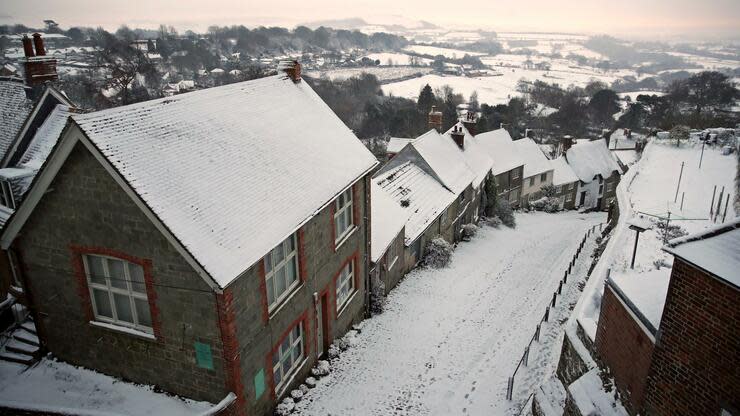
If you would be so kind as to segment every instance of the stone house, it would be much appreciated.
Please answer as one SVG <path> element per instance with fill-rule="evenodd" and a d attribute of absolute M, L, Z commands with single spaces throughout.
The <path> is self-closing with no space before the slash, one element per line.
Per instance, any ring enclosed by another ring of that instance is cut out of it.
<path fill-rule="evenodd" d="M 404 245 L 405 229 L 408 213 L 386 192 L 374 180 L 371 184 L 371 253 L 370 257 L 371 267 L 371 284 L 373 288 L 377 284 L 374 278 L 383 283 L 385 294 L 396 286 L 405 273 Z"/>
<path fill-rule="evenodd" d="M 579 180 L 575 173 L 563 156 L 550 160 L 553 171 L 553 176 L 552 183 L 556 191 L 555 195 L 559 200 L 560 208 L 567 210 L 575 209 L 575 204 L 578 190 Z"/>
<path fill-rule="evenodd" d="M 616 189 L 621 177 L 621 169 L 608 150 L 604 138 L 593 141 L 581 141 L 565 150 L 565 158 L 580 180 L 576 203 L 576 207 L 586 209 L 607 210 L 616 197 Z"/>
<path fill-rule="evenodd" d="M 552 185 L 553 181 L 553 167 L 539 147 L 532 139 L 526 138 L 514 141 L 515 147 L 523 159 L 524 163 L 523 177 L 521 199 L 523 204 L 539 199 L 543 196 L 541 188 L 546 185 Z"/>
<path fill-rule="evenodd" d="M 492 162 L 492 167 L 491 171 L 494 176 L 497 187 L 498 197 L 508 201 L 514 208 L 520 204 L 524 166 L 524 160 L 518 152 L 510 135 L 505 129 L 498 129 L 492 131 L 476 134 L 475 141 L 480 147 L 490 158 Z"/>
<path fill-rule="evenodd" d="M 217 402 L 233 392 L 237 397 L 230 407 L 231 414 L 270 415 L 277 401 L 302 381 L 333 339 L 341 335 L 366 314 L 369 255 L 370 174 L 378 162 L 300 77 L 300 66 L 294 62 L 283 69 L 288 73 L 82 115 L 73 115 L 24 199 L 3 230 L 2 247 L 17 250 L 27 290 L 33 299 L 31 311 L 43 346 L 62 360 L 190 398 Z"/>
<path fill-rule="evenodd" d="M 466 223 L 477 222 L 482 213 L 482 209 L 488 196 L 485 193 L 485 182 L 491 175 L 493 162 L 481 145 L 480 146 L 475 138 L 475 119 L 469 115 L 450 128 L 443 136 L 448 138 L 457 145 L 469 170 L 473 173 L 472 187 L 473 193 L 470 206 L 467 210 L 472 217 L 467 219 Z"/>

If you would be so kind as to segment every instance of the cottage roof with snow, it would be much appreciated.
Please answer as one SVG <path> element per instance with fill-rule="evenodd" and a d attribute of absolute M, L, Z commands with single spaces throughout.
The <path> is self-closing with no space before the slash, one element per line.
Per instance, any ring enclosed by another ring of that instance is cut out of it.
<path fill-rule="evenodd" d="M 406 213 L 405 243 L 407 246 L 414 242 L 444 211 L 458 196 L 446 188 L 436 179 L 417 164 L 411 161 L 406 161 L 387 170 L 381 170 L 373 179 L 380 189 L 391 197 Z"/>
<path fill-rule="evenodd" d="M 702 270 L 733 285 L 736 289 L 740 289 L 740 216 L 727 223 L 711 227 L 701 232 L 671 240 L 663 249 Z"/>
<path fill-rule="evenodd" d="M 23 81 L 16 79 L 4 79 L 0 81 L 0 157 L 5 154 L 25 122 L 32 109 L 33 103 L 27 97 Z"/>
<path fill-rule="evenodd" d="M 463 146 L 462 148 L 457 147 L 461 150 L 464 159 L 470 171 L 474 174 L 473 185 L 476 189 L 481 184 L 492 169 L 493 161 L 491 158 L 465 126 L 462 122 L 459 122 L 447 131 L 444 135 L 449 140 L 454 143 L 451 135 L 454 128 L 458 128 L 464 137 Z"/>
<path fill-rule="evenodd" d="M 493 164 L 493 174 L 498 175 L 524 165 L 524 160 L 518 152 L 510 135 L 504 128 L 478 134 L 474 137 L 476 141 L 492 160 Z"/>
<path fill-rule="evenodd" d="M 549 161 L 553 169 L 553 185 L 558 186 L 580 181 L 578 177 L 563 156 L 557 158 Z"/>
<path fill-rule="evenodd" d="M 433 129 L 414 140 L 411 144 L 436 174 L 443 185 L 456 194 L 463 192 L 468 185 L 472 184 L 475 178 L 475 174 L 470 170 L 464 156 L 458 147 L 450 138 L 440 134 Z"/>
<path fill-rule="evenodd" d="M 513 142 L 517 150 L 524 160 L 524 170 L 523 177 L 526 178 L 541 174 L 554 169 L 553 167 L 539 147 L 531 138 L 524 138 Z"/>
<path fill-rule="evenodd" d="M 66 130 L 31 189 L 31 194 L 50 180 L 42 177 L 55 175 L 74 144 L 80 142 L 90 149 L 155 222 L 204 277 L 223 289 L 345 190 L 377 165 L 376 159 L 305 82 L 295 82 L 281 74 L 269 77 L 71 117 L 72 126 Z M 3 234 L 3 245 L 8 246 L 40 196 L 26 200 L 9 224 L 14 229 Z"/>
<path fill-rule="evenodd" d="M 389 193 L 382 189 L 378 183 L 374 180 L 371 185 L 371 261 L 376 264 L 380 258 L 403 228 L 410 214 L 401 207 L 399 202 L 393 199 Z"/>
<path fill-rule="evenodd" d="M 407 144 L 415 140 L 412 138 L 408 138 L 390 137 L 390 138 L 387 144 L 386 151 L 388 153 L 397 153 L 401 151 Z"/>
<path fill-rule="evenodd" d="M 593 141 L 578 141 L 576 144 L 566 151 L 565 157 L 572 168 L 581 181 L 585 183 L 590 183 L 597 175 L 601 175 L 604 179 L 610 177 L 614 172 L 621 173 L 621 169 L 612 156 L 607 147 L 604 139 L 600 139 Z"/>

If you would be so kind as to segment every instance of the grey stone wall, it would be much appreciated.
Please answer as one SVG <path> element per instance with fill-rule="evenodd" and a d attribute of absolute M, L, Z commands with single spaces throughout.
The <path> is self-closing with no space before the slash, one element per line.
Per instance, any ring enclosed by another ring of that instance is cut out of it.
<path fill-rule="evenodd" d="M 217 402 L 225 396 L 220 333 L 218 328 L 214 294 L 209 287 L 184 260 L 84 146 L 78 144 L 29 219 L 15 243 L 23 263 L 26 281 L 33 293 L 39 333 L 49 350 L 62 360 L 137 382 L 157 385 L 167 391 L 197 399 Z M 115 251 L 134 257 L 151 260 L 151 271 L 161 325 L 159 339 L 152 340 L 90 325 L 83 292 L 78 290 L 78 281 L 73 264 L 80 259 L 71 249 L 71 245 Z M 203 369 L 196 364 L 194 346 L 195 341 L 210 345 L 214 370 Z"/>

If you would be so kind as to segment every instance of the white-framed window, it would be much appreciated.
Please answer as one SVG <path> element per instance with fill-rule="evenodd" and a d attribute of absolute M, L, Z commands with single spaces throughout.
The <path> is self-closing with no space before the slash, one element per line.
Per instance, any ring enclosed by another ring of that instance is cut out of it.
<path fill-rule="evenodd" d="M 563 186 L 562 185 L 558 185 L 556 188 L 556 193 L 561 194 L 563 190 Z"/>
<path fill-rule="evenodd" d="M 573 184 L 575 183 L 570 183 L 569 185 L 568 183 L 568 188 L 566 189 L 570 190 L 573 190 L 575 185 Z"/>
<path fill-rule="evenodd" d="M 276 392 L 281 390 L 292 374 L 299 368 L 304 356 L 304 338 L 303 323 L 301 322 L 293 328 L 283 340 L 273 355 L 272 363 L 273 365 L 273 378 Z"/>
<path fill-rule="evenodd" d="M 572 193 L 567 193 L 565 197 L 565 201 L 568 202 L 572 201 Z"/>
<path fill-rule="evenodd" d="M 340 272 L 336 282 L 336 307 L 337 311 L 341 310 L 355 290 L 354 267 L 354 261 L 350 260 Z"/>
<path fill-rule="evenodd" d="M 113 257 L 87 254 L 83 256 L 83 260 L 95 319 L 100 321 L 136 329 L 148 333 L 152 333 L 152 321 L 146 291 L 143 268 L 137 264 Z"/>
<path fill-rule="evenodd" d="M 546 182 L 547 178 L 547 173 L 542 173 L 540 176 L 540 182 Z"/>
<path fill-rule="evenodd" d="M 353 206 L 352 189 L 351 187 L 338 196 L 335 202 L 334 220 L 335 232 L 335 243 L 341 240 L 351 231 L 353 224 Z"/>
<path fill-rule="evenodd" d="M 511 174 L 511 179 L 518 179 L 519 177 L 519 173 L 518 169 L 514 169 Z"/>
<path fill-rule="evenodd" d="M 295 232 L 289 237 L 278 245 L 269 253 L 263 259 L 264 265 L 268 310 L 273 311 L 300 283 L 298 263 L 297 236 Z"/>
<path fill-rule="evenodd" d="M 0 180 L 0 203 L 5 206 L 12 209 L 16 208 L 12 190 L 12 188 L 9 182 L 5 180 Z"/>
<path fill-rule="evenodd" d="M 535 185 L 535 179 L 536 179 L 533 175 L 531 178 L 530 176 L 529 186 L 531 187 Z"/>
<path fill-rule="evenodd" d="M 20 266 L 15 252 L 13 249 L 9 249 L 7 252 L 11 273 L 12 282 L 11 283 L 14 287 L 18 289 L 22 289 L 22 286 L 20 276 Z"/>

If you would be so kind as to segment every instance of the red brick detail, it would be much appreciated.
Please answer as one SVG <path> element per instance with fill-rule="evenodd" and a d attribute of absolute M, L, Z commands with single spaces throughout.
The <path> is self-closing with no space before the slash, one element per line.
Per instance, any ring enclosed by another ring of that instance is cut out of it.
<path fill-rule="evenodd" d="M 299 275 L 301 282 L 306 282 L 308 277 L 308 273 L 306 267 L 305 241 L 304 230 L 303 228 L 299 229 L 297 238 L 298 242 L 298 261 Z"/>
<path fill-rule="evenodd" d="M 740 289 L 710 275 L 679 258 L 675 258 L 660 327 L 660 332 L 649 373 L 643 415 L 719 415 L 722 407 L 734 413 L 740 406 L 740 309 Z"/>
<path fill-rule="evenodd" d="M 263 325 L 267 325 L 269 318 L 269 310 L 268 299 L 266 290 L 266 274 L 264 262 L 264 258 L 259 262 L 258 271 L 260 278 L 260 291 L 261 295 L 262 317 Z"/>
<path fill-rule="evenodd" d="M 145 284 L 152 322 L 153 334 L 159 342 L 165 341 L 161 331 L 161 324 L 162 318 L 157 302 L 157 293 L 155 289 L 155 280 L 153 274 L 152 260 L 135 257 L 119 251 L 102 247 L 92 246 L 82 246 L 70 244 L 69 248 L 72 253 L 71 259 L 72 267 L 77 283 L 77 293 L 80 298 L 84 314 L 87 321 L 94 320 L 94 314 L 82 256 L 87 254 L 107 256 L 123 260 L 132 263 L 140 265 L 143 268 Z"/>
<path fill-rule="evenodd" d="M 290 324 L 280 336 L 277 343 L 272 348 L 265 358 L 265 369 L 267 373 L 268 384 L 270 389 L 270 393 L 273 400 L 278 400 L 273 371 L 273 357 L 278 351 L 281 344 L 293 329 L 299 324 L 303 324 L 303 332 L 304 336 L 303 343 L 304 353 L 304 358 L 310 356 L 310 340 L 312 340 L 312 332 L 309 323 L 309 310 L 307 309 L 297 318 Z"/>
<path fill-rule="evenodd" d="M 232 392 L 237 396 L 235 403 L 231 409 L 231 414 L 242 416 L 247 416 L 247 403 L 244 386 L 242 381 L 241 372 L 239 348 L 236 326 L 235 308 L 232 291 L 228 288 L 221 294 L 216 294 L 216 301 L 218 317 L 218 324 L 221 335 L 222 345 L 222 355 L 225 378 L 225 387 L 227 391 Z"/>
<path fill-rule="evenodd" d="M 607 285 L 603 295 L 595 342 L 595 347 L 601 361 L 609 367 L 614 377 L 618 389 L 623 396 L 625 405 L 632 410 L 634 414 L 638 413 L 642 406 L 647 378 L 654 348 L 653 342 L 644 330 L 625 307 L 611 288 Z"/>
<path fill-rule="evenodd" d="M 334 305 L 334 319 L 336 319 L 339 311 L 336 299 L 337 280 L 342 270 L 351 262 L 353 262 L 353 271 L 354 275 L 353 277 L 355 281 L 354 285 L 355 291 L 359 291 L 359 282 L 360 284 L 359 275 L 360 275 L 358 267 L 359 265 L 358 258 L 359 260 L 359 250 L 356 251 L 346 258 L 344 262 L 340 266 L 333 277 L 332 280 L 333 291 L 332 296 L 334 299 L 333 303 Z"/>
<path fill-rule="evenodd" d="M 336 234 L 335 219 L 334 221 L 336 211 L 335 202 L 336 201 L 332 201 L 329 206 L 330 226 L 331 230 L 330 234 L 331 238 L 330 247 L 332 252 L 336 252 Z"/>

